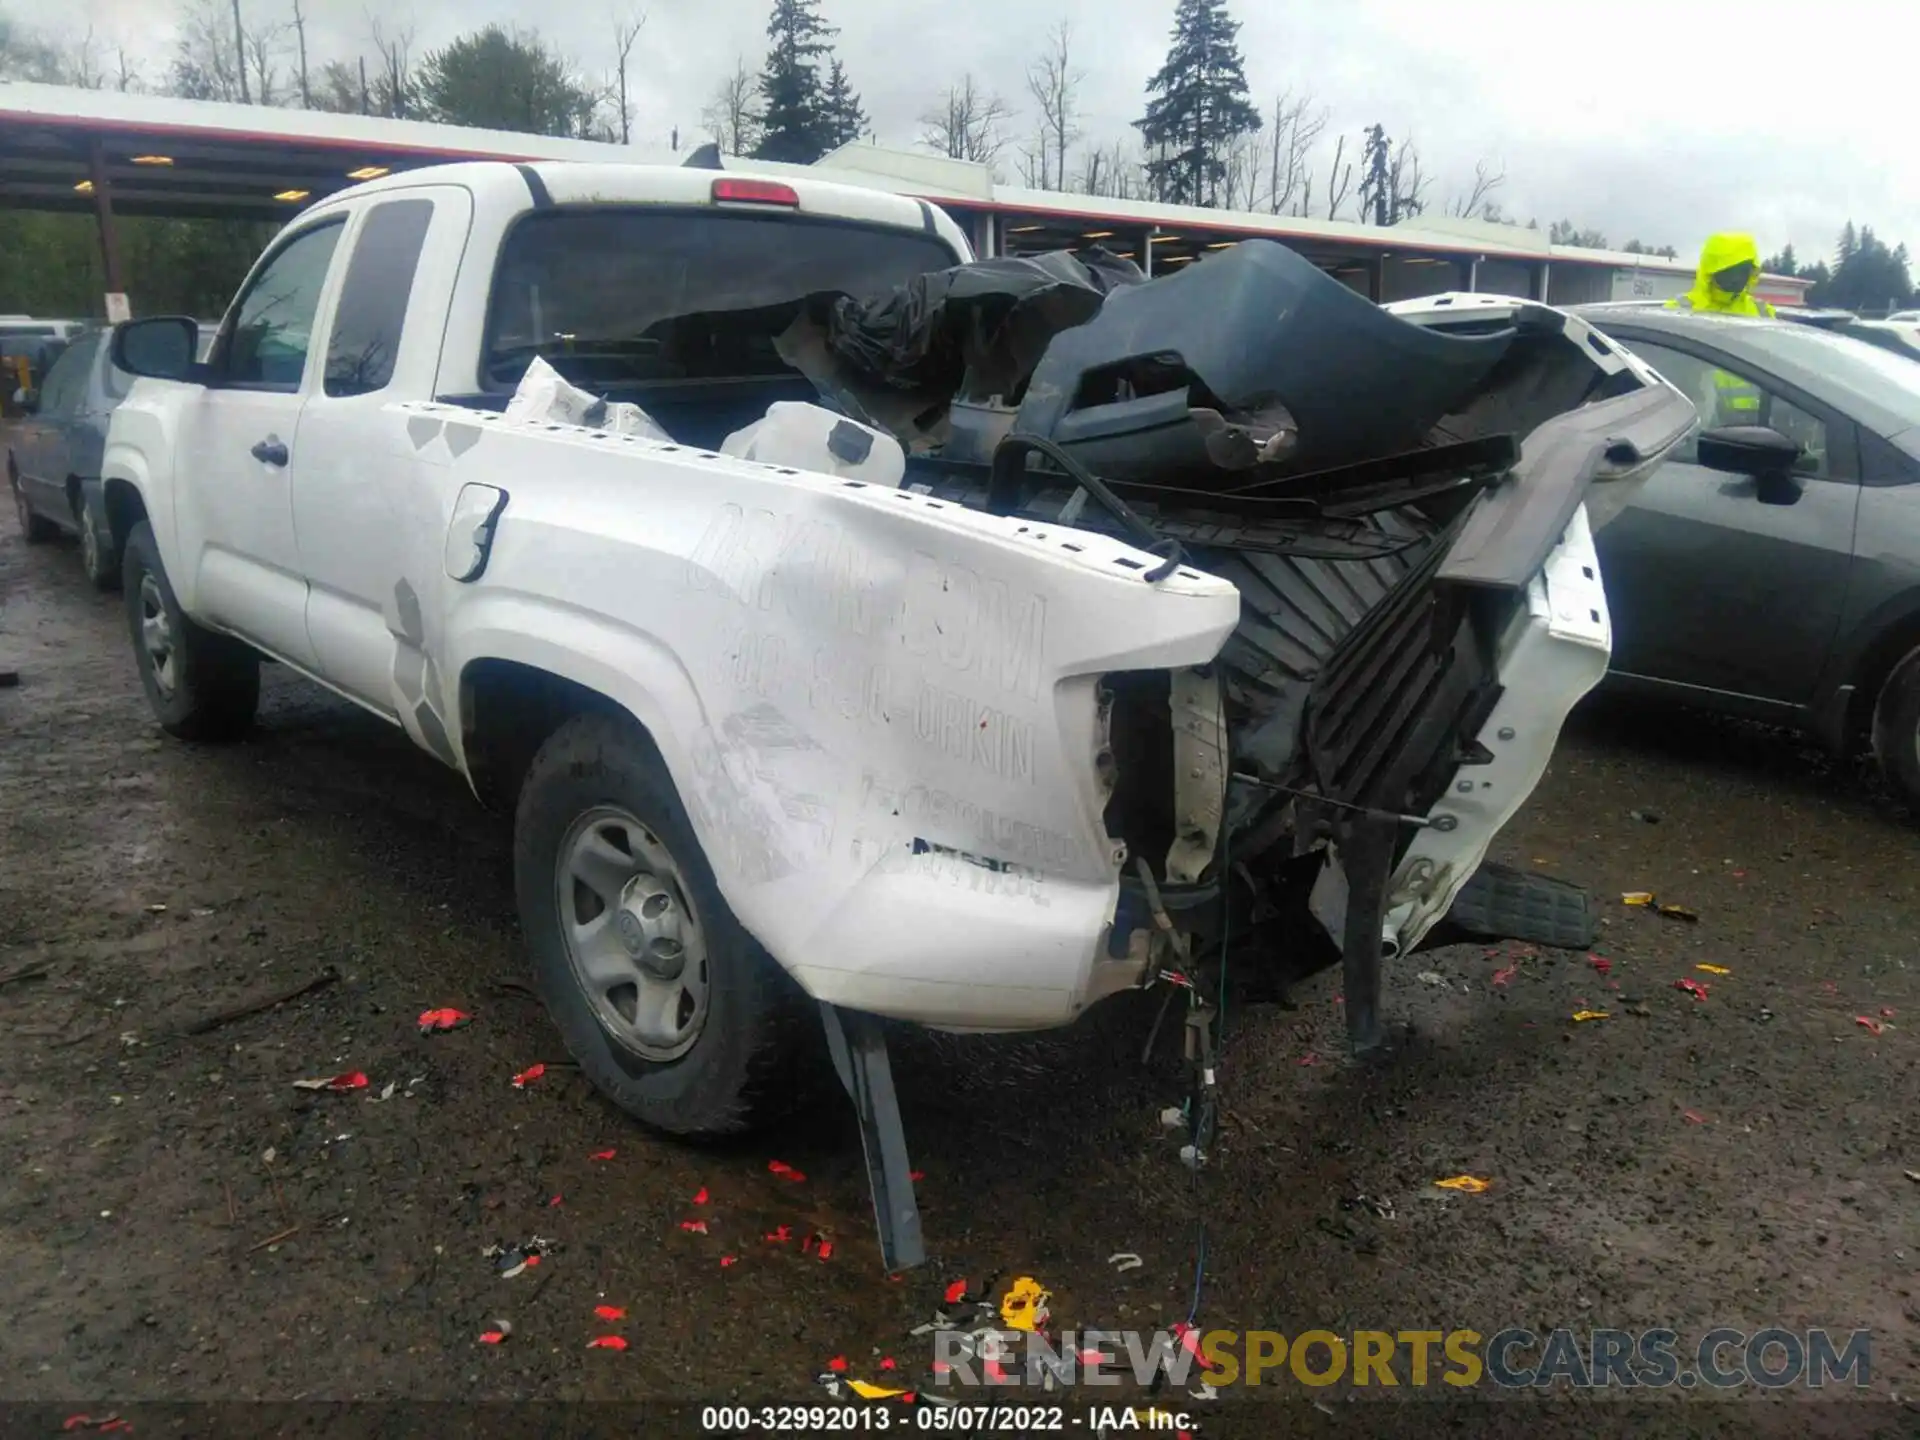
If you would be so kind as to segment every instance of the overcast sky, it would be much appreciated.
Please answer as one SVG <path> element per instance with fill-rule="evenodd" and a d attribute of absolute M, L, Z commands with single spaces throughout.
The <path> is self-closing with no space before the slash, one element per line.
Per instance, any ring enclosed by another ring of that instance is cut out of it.
<path fill-rule="evenodd" d="M 1820 5 L 1629 0 L 1577 6 L 1564 0 L 1356 0 L 1258 4 L 1231 0 L 1256 104 L 1287 88 L 1308 89 L 1332 112 L 1329 136 L 1381 121 L 1395 139 L 1411 133 L 1438 181 L 1433 196 L 1443 204 L 1487 157 L 1509 176 L 1497 196 L 1509 215 L 1599 228 L 1617 245 L 1633 236 L 1692 254 L 1710 229 L 1750 229 L 1766 253 L 1791 240 L 1803 257 L 1830 252 L 1837 228 L 1850 217 L 1920 251 L 1920 145 L 1915 144 L 1913 88 L 1920 87 L 1920 6 L 1909 0 L 1828 0 Z M 1131 139 L 1146 79 L 1164 59 L 1174 0 L 823 0 L 843 57 L 883 144 L 913 145 L 929 100 L 969 69 L 1033 120 L 1022 77 L 1056 20 L 1072 22 L 1088 142 Z M 664 143 L 672 126 L 692 135 L 716 81 L 741 54 L 756 68 L 764 53 L 767 0 L 634 0 L 648 17 L 630 76 L 638 92 L 636 143 Z M 419 0 L 376 7 L 388 27 L 412 22 L 419 52 L 490 21 L 540 29 L 588 74 L 605 71 L 613 22 L 629 0 L 542 7 L 527 0 Z M 370 52 L 366 0 L 306 0 L 314 60 Z M 79 0 L 74 25 L 139 36 L 146 54 L 165 55 L 164 9 L 148 0 Z M 290 14 L 292 0 L 241 0 L 250 23 Z"/>

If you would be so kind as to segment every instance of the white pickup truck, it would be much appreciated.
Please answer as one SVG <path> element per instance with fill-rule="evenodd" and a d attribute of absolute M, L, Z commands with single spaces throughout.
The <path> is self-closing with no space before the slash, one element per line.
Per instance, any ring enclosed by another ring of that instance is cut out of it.
<path fill-rule="evenodd" d="M 1025 383 L 1028 403 L 1097 418 L 1176 401 L 1218 436 L 1227 385 L 1123 379 L 1083 406 L 1047 367 L 1117 324 L 1167 313 L 1219 333 L 1256 322 L 1259 284 L 1304 286 L 1328 333 L 1285 337 L 1339 384 L 1338 406 L 1283 392 L 1234 488 L 1101 481 L 1074 459 L 1072 417 L 1018 422 L 991 469 L 943 460 L 919 429 L 838 422 L 817 466 L 771 465 L 721 451 L 775 402 L 816 402 L 836 385 L 791 362 L 803 329 L 837 342 L 934 273 L 993 276 L 1025 262 L 972 260 L 959 228 L 926 203 L 830 184 L 643 166 L 460 164 L 396 175 L 334 195 L 291 221 L 246 278 L 204 363 L 185 318 L 123 323 L 113 353 L 140 380 L 114 417 L 102 472 L 139 673 L 162 727 L 185 739 L 232 739 L 253 722 L 264 656 L 392 721 L 514 818 L 517 902 L 541 992 L 572 1055 L 615 1103 L 670 1132 L 733 1131 L 784 1103 L 820 1012 L 866 1120 L 885 1075 L 850 1076 L 840 1015 L 975 1031 L 1063 1026 L 1100 998 L 1225 954 L 1296 973 L 1344 957 L 1356 1044 L 1373 1043 L 1379 959 L 1414 946 L 1461 895 L 1493 836 L 1539 779 L 1567 710 L 1605 671 L 1610 631 L 1588 529 L 1691 423 L 1691 407 L 1655 375 L 1558 311 L 1480 296 L 1444 297 L 1386 314 L 1272 245 L 1115 290 L 1098 318 L 1071 317 Z M 536 358 L 595 395 L 638 404 L 673 438 L 501 414 Z M 1321 450 L 1318 469 L 1261 479 L 1291 443 L 1373 428 L 1368 395 L 1383 396 L 1374 452 Z M 901 483 L 859 481 L 839 459 L 905 442 Z M 1413 431 L 1392 404 L 1456 370 L 1466 375 Z M 1158 365 L 1180 342 L 1148 335 Z M 1296 938 L 1317 922 L 1318 959 Z"/>

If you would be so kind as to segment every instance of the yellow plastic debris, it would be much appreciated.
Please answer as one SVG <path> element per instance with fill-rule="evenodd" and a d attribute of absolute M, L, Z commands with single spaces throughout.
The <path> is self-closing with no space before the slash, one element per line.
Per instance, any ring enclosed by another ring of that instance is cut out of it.
<path fill-rule="evenodd" d="M 853 1379 L 846 1382 L 849 1389 L 862 1398 L 867 1399 L 876 1399 L 896 1397 L 908 1393 L 904 1388 L 888 1388 L 858 1379 Z"/>
<path fill-rule="evenodd" d="M 1652 892 L 1628 892 L 1622 895 L 1622 903 L 1631 906 L 1648 906 L 1653 904 L 1655 898 Z"/>
<path fill-rule="evenodd" d="M 1016 1278 L 1002 1300 L 1000 1309 L 1003 1322 L 1008 1328 L 1032 1332 L 1045 1313 L 1046 1302 L 1050 1299 L 1050 1293 L 1032 1276 L 1021 1276 Z"/>
<path fill-rule="evenodd" d="M 1585 1022 L 1610 1018 L 1609 1012 L 1593 1010 L 1581 1010 L 1573 1013 L 1571 1017 L 1574 1022 Z"/>
<path fill-rule="evenodd" d="M 1695 968 L 1700 971 L 1717 976 L 1723 976 L 1731 974 L 1731 970 L 1727 967 L 1706 963 L 1698 963 Z"/>
<path fill-rule="evenodd" d="M 1483 1193 L 1491 1188 L 1491 1181 L 1468 1175 L 1459 1176 L 1437 1180 L 1433 1183 L 1438 1188 L 1469 1193 Z"/>

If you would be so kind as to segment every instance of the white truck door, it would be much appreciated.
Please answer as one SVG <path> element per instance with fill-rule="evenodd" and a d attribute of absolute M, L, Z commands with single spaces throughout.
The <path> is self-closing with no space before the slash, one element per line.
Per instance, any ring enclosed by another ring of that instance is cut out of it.
<path fill-rule="evenodd" d="M 406 440 L 405 419 L 381 413 L 396 401 L 432 399 L 444 322 L 471 218 L 470 192 L 455 186 L 425 186 L 370 198 L 358 208 L 346 244 L 338 295 L 330 308 L 319 375 L 298 422 L 300 461 L 293 488 L 293 515 L 303 570 L 308 579 L 307 628 L 324 679 L 373 709 L 395 717 L 396 634 L 409 626 L 395 587 L 406 572 L 403 557 L 421 549 L 440 554 L 451 496 L 443 494 L 443 469 L 422 463 Z M 438 566 L 418 584 L 440 579 Z"/>
<path fill-rule="evenodd" d="M 230 311 L 211 354 L 208 384 L 183 416 L 177 460 L 184 473 L 179 527 L 183 558 L 196 571 L 194 617 L 235 633 L 305 670 L 318 670 L 305 623 L 307 582 L 296 546 L 291 499 L 293 479 L 300 464 L 294 444 L 309 377 L 318 371 L 312 340 L 346 217 L 329 216 L 282 238 L 252 275 Z"/>

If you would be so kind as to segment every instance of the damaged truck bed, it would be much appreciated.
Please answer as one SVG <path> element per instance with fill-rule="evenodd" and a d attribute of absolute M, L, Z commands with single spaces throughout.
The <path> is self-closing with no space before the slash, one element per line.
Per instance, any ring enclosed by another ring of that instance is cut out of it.
<path fill-rule="evenodd" d="M 1199 1015 L 1222 962 L 1277 983 L 1341 962 L 1355 1048 L 1379 1046 L 1379 965 L 1453 920 L 1552 940 L 1581 922 L 1575 895 L 1484 868 L 1487 845 L 1539 780 L 1567 711 L 1606 669 L 1610 628 L 1591 535 L 1694 419 L 1686 399 L 1577 320 L 1528 302 L 1459 295 L 1381 310 L 1279 246 L 1249 242 L 1155 281 L 1105 253 L 973 261 L 951 220 L 920 202 L 828 185 L 633 166 L 469 164 L 416 171 L 343 191 L 294 220 L 248 276 L 204 365 L 188 320 L 131 321 L 115 333 L 116 362 L 143 379 L 114 417 L 104 472 L 138 666 L 157 718 L 173 734 L 222 739 L 251 723 L 264 654 L 385 716 L 514 818 L 518 906 L 540 993 L 582 1070 L 634 1116 L 679 1134 L 735 1131 L 791 1103 L 819 1022 L 862 1119 L 887 1264 L 922 1255 L 879 1018 L 969 1031 L 1061 1026 L 1107 995 L 1173 978 Z"/>

